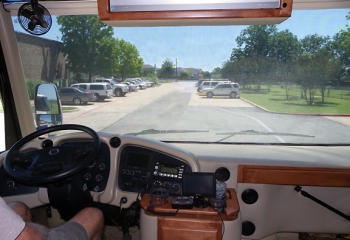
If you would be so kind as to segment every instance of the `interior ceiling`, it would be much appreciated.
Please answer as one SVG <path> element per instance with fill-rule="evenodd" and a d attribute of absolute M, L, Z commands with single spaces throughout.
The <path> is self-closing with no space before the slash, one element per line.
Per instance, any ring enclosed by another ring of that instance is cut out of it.
<path fill-rule="evenodd" d="M 65 15 L 88 14 L 97 14 L 97 0 L 88 0 L 72 1 L 68 0 L 60 1 L 39 1 L 39 3 L 45 6 L 49 10 L 52 15 Z M 293 9 L 297 10 L 308 9 L 316 9 L 339 8 L 350 8 L 350 0 L 293 0 Z M 24 2 L 18 2 L 14 3 L 14 0 L 4 0 L 5 9 L 11 11 L 11 15 L 16 16 L 19 8 Z M 9 5 L 8 2 L 13 2 Z M 61 4 L 64 2 L 66 4 Z"/>

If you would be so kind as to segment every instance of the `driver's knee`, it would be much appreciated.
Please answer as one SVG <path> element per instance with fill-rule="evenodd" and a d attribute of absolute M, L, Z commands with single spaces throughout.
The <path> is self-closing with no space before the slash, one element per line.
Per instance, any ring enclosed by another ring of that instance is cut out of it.
<path fill-rule="evenodd" d="M 91 237 L 101 235 L 103 231 L 104 225 L 104 217 L 102 211 L 96 208 L 88 207 L 82 210 L 71 219 L 70 221 L 76 222 L 82 225 L 86 230 L 89 236 L 89 240 Z"/>
<path fill-rule="evenodd" d="M 22 202 L 16 201 L 12 202 L 10 202 L 9 201 L 8 206 L 12 208 L 11 209 L 15 212 L 26 222 L 30 222 L 32 221 L 32 217 L 31 212 L 28 206 Z"/>

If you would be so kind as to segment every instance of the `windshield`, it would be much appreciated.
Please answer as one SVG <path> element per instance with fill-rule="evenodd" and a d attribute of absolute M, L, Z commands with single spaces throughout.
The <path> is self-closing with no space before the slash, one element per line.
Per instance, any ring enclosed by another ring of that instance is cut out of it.
<path fill-rule="evenodd" d="M 123 89 L 119 88 L 113 89 L 113 96 L 105 91 L 92 91 L 99 96 L 86 104 L 75 105 L 63 103 L 63 124 L 73 123 L 86 125 L 98 131 L 116 134 L 136 135 L 164 141 L 227 143 L 281 144 L 350 144 L 350 138 L 350 48 L 349 9 L 333 10 L 294 10 L 291 18 L 278 25 L 226 26 L 146 27 L 110 27 L 102 24 L 95 15 L 73 16 L 54 16 L 51 30 L 43 36 L 34 36 L 27 33 L 15 22 L 14 26 L 28 88 L 29 96 L 33 96 L 33 85 L 42 82 L 54 82 L 59 88 L 78 83 L 87 83 L 99 78 L 111 76 L 119 82 L 135 82 L 136 88 Z M 212 84 L 199 88 L 199 80 L 216 81 Z"/>

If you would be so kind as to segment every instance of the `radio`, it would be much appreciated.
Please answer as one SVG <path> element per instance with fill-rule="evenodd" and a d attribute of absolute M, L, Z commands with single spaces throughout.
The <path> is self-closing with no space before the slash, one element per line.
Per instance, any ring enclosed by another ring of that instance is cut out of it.
<path fill-rule="evenodd" d="M 182 177 L 184 170 L 185 166 L 183 165 L 176 167 L 172 167 L 161 165 L 158 161 L 155 165 L 153 175 L 158 177 L 167 177 L 179 179 L 182 179 Z"/>
<path fill-rule="evenodd" d="M 121 170 L 121 174 L 126 175 L 141 177 L 150 177 L 151 173 L 149 171 L 133 169 L 122 168 Z"/>

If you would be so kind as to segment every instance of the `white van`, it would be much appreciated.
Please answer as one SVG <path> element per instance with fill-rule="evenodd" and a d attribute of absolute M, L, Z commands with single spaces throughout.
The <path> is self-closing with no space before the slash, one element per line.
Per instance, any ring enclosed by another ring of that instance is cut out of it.
<path fill-rule="evenodd" d="M 71 87 L 76 87 L 81 88 L 90 92 L 94 94 L 94 101 L 103 101 L 107 98 L 112 98 L 113 96 L 113 90 L 110 84 L 106 83 L 74 83 L 76 84 L 72 84 Z"/>
<path fill-rule="evenodd" d="M 209 81 L 204 81 L 198 86 L 197 91 L 198 92 L 199 92 L 204 89 L 209 88 L 213 88 L 220 83 L 220 84 L 223 83 L 231 83 L 230 81 L 226 80 L 219 80 L 221 81 L 217 80 L 213 80 Z"/>

